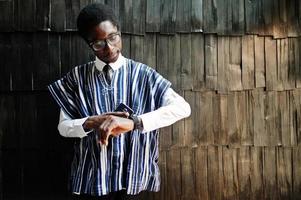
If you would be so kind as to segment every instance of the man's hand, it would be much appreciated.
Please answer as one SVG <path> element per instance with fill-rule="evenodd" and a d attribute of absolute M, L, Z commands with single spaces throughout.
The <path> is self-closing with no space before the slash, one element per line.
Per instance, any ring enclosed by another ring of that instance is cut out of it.
<path fill-rule="evenodd" d="M 114 136 L 118 136 L 122 133 L 128 132 L 134 128 L 134 124 L 132 120 L 126 118 L 130 115 L 126 112 L 109 112 L 111 113 L 106 113 L 102 115 L 98 115 L 92 116 L 87 119 L 83 125 L 84 129 L 92 129 L 96 130 L 98 134 L 99 142 L 106 145 L 108 144 L 108 139 L 110 135 Z"/>
<path fill-rule="evenodd" d="M 108 116 L 104 122 L 100 125 L 98 129 L 99 137 L 101 143 L 107 145 L 108 143 L 109 136 L 111 135 L 115 137 L 123 133 L 133 130 L 134 126 L 134 122 L 130 119 L 116 116 L 112 115 L 108 115 Z"/>

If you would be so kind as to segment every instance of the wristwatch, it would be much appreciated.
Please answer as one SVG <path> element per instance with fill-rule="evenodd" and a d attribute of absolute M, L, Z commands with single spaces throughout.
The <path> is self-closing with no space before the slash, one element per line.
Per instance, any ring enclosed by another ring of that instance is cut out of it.
<path fill-rule="evenodd" d="M 143 130 L 143 126 L 142 119 L 136 115 L 134 114 L 133 114 L 129 116 L 129 119 L 132 119 L 134 123 L 134 130 L 136 130 L 136 129 L 141 131 Z"/>

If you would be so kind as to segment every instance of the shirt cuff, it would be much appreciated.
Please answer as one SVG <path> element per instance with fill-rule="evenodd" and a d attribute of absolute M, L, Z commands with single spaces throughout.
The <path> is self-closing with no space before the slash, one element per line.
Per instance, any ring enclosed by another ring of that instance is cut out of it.
<path fill-rule="evenodd" d="M 86 137 L 84 136 L 88 136 L 86 135 L 92 131 L 93 130 L 87 131 L 85 131 L 83 127 L 84 122 L 89 118 L 87 117 L 79 119 L 77 119 L 73 120 L 73 124 L 74 132 L 78 134 L 77 136 L 81 138 Z"/>

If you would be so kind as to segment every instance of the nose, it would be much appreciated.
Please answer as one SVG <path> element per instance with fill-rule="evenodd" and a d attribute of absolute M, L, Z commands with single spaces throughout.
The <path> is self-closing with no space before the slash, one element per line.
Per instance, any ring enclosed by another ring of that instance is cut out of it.
<path fill-rule="evenodd" d="M 105 45 L 106 43 L 105 48 L 106 52 L 107 50 L 112 51 L 114 47 L 114 46 L 110 44 L 110 43 L 106 41 Z"/>

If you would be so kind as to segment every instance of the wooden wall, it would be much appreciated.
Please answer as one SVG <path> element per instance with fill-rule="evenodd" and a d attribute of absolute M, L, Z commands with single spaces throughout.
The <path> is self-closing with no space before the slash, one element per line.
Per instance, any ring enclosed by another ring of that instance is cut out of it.
<path fill-rule="evenodd" d="M 72 155 L 72 139 L 61 138 L 56 129 L 58 121 L 58 109 L 46 89 L 46 85 L 63 75 L 74 66 L 93 59 L 93 55 L 77 35 L 75 22 L 79 9 L 90 2 L 103 2 L 112 6 L 121 20 L 124 55 L 151 65 L 173 83 L 173 88 L 183 95 L 192 107 L 191 117 L 161 130 L 160 147 L 160 164 L 162 181 L 161 192 L 144 197 L 149 200 L 258 199 L 301 199 L 301 20 L 301 1 L 295 0 L 105 0 L 0 0 L 0 172 L 0 199 L 69 199 L 67 187 L 68 177 Z"/>

